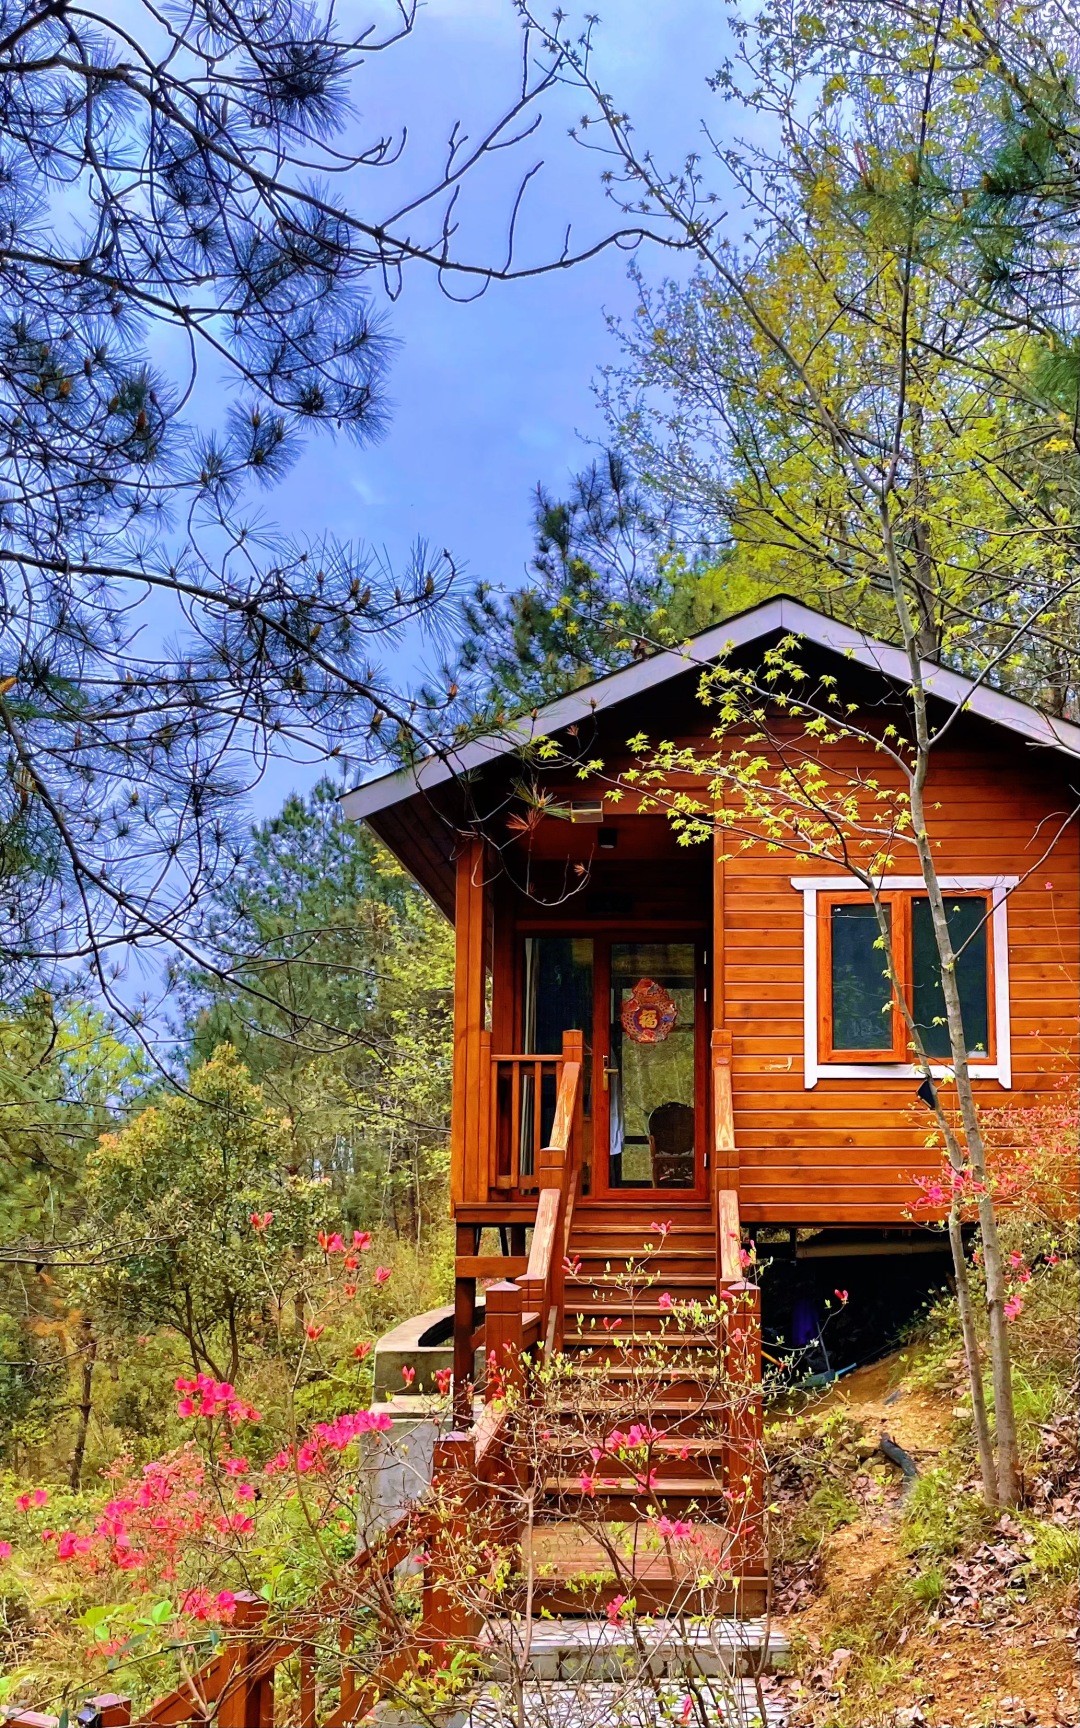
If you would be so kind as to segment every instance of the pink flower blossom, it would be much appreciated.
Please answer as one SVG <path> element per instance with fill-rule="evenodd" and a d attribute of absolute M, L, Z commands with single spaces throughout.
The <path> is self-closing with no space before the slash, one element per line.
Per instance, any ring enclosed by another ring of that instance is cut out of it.
<path fill-rule="evenodd" d="M 175 1390 L 182 1395 L 177 1404 L 177 1413 L 182 1417 L 201 1417 L 212 1418 L 223 1413 L 234 1423 L 246 1422 L 259 1423 L 262 1416 L 249 1404 L 238 1396 L 230 1382 L 218 1382 L 210 1375 L 201 1372 L 193 1380 L 175 1379 Z"/>
<path fill-rule="evenodd" d="M 449 1392 L 452 1380 L 452 1368 L 445 1367 L 435 1371 L 434 1377 L 437 1389 L 440 1395 L 446 1397 Z"/>
<path fill-rule="evenodd" d="M 415 1379 L 416 1371 L 413 1366 L 403 1365 L 401 1369 L 402 1378 L 406 1386 L 411 1386 Z"/>
<path fill-rule="evenodd" d="M 364 1231 L 354 1230 L 353 1235 L 353 1248 L 361 1252 L 369 1250 L 372 1244 L 372 1238 L 370 1232 Z"/>
<path fill-rule="evenodd" d="M 254 1486 L 248 1483 L 240 1483 L 235 1490 L 236 1500 L 243 1502 L 250 1502 L 255 1500 L 256 1493 Z"/>
<path fill-rule="evenodd" d="M 250 1468 L 249 1462 L 246 1457 L 234 1456 L 223 1459 L 223 1467 L 226 1473 L 233 1476 L 238 1476 L 247 1474 Z"/>
<path fill-rule="evenodd" d="M 591 1475 L 583 1472 L 579 1478 L 579 1486 L 582 1493 L 590 1497 L 595 1494 L 596 1486 L 595 1478 Z"/>
<path fill-rule="evenodd" d="M 673 1226 L 672 1220 L 660 1221 L 653 1220 L 649 1226 L 650 1231 L 657 1233 L 661 1238 L 665 1238 L 671 1231 Z"/>
<path fill-rule="evenodd" d="M 10 1542 L 6 1541 L 0 1541 L 0 1560 L 5 1561 L 11 1557 L 12 1551 L 12 1546 Z"/>
<path fill-rule="evenodd" d="M 305 1329 L 307 1338 L 312 1341 L 317 1341 L 323 1334 L 325 1327 L 314 1323 L 309 1323 Z"/>
<path fill-rule="evenodd" d="M 1017 1294 L 1008 1298 L 1004 1305 L 1004 1313 L 1007 1320 L 1013 1320 L 1022 1312 L 1024 1305 L 1023 1297 Z"/>
<path fill-rule="evenodd" d="M 354 1348 L 354 1356 L 360 1361 L 364 1360 L 371 1351 L 373 1347 L 372 1342 L 360 1342 Z"/>
<path fill-rule="evenodd" d="M 671 1310 L 673 1306 L 673 1299 L 669 1291 L 663 1291 L 658 1298 L 658 1306 L 663 1310 Z"/>
<path fill-rule="evenodd" d="M 57 1546 L 57 1557 L 62 1560 L 68 1560 L 75 1556 L 87 1553 L 91 1546 L 90 1538 L 83 1536 L 79 1536 L 73 1531 L 69 1530 L 61 1533 Z"/>
<path fill-rule="evenodd" d="M 377 1266 L 373 1275 L 373 1282 L 376 1287 L 382 1286 L 389 1280 L 392 1275 L 392 1268 L 384 1266 Z"/>
<path fill-rule="evenodd" d="M 317 1424 L 307 1439 L 297 1449 L 290 1446 L 277 1454 L 265 1467 L 265 1474 L 272 1477 L 290 1468 L 294 1463 L 299 1474 L 319 1472 L 325 1468 L 325 1454 L 341 1453 L 359 1436 L 372 1432 L 388 1432 L 393 1426 L 391 1415 L 384 1411 L 363 1410 L 354 1413 L 340 1415 L 331 1422 Z"/>
<path fill-rule="evenodd" d="M 274 1214 L 271 1210 L 264 1213 L 253 1212 L 250 1216 L 250 1224 L 257 1233 L 264 1231 L 273 1222 Z"/>
<path fill-rule="evenodd" d="M 627 1605 L 628 1599 L 625 1594 L 620 1594 L 613 1597 L 606 1607 L 606 1615 L 609 1621 L 613 1626 L 621 1618 Z"/>
<path fill-rule="evenodd" d="M 685 1539 L 692 1534 L 692 1525 L 688 1520 L 671 1519 L 665 1514 L 654 1521 L 654 1527 L 662 1539 L 667 1540 Z"/>
<path fill-rule="evenodd" d="M 833 1293 L 841 1304 L 846 1304 L 849 1298 L 849 1294 L 847 1290 L 836 1289 Z"/>
<path fill-rule="evenodd" d="M 232 1619 L 235 1613 L 236 1599 L 233 1592 L 226 1590 L 219 1591 L 214 1598 L 205 1588 L 200 1587 L 188 1591 L 182 1599 L 180 1606 L 182 1613 L 198 1621 L 227 1621 Z"/>

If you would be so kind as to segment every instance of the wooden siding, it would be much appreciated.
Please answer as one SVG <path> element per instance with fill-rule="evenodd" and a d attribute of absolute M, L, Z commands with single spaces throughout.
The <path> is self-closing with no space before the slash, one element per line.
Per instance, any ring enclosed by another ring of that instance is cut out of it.
<path fill-rule="evenodd" d="M 840 874 L 819 863 L 795 864 L 790 856 L 757 846 L 744 851 L 732 846 L 725 869 L 722 997 L 725 1026 L 732 1036 L 734 1113 L 741 1215 L 748 1221 L 901 1223 L 916 1196 L 912 1173 L 930 1173 L 938 1159 L 924 1147 L 929 1121 L 911 1076 L 822 1077 L 807 1091 L 803 1066 L 803 904 L 791 876 Z M 1043 857 L 1073 800 L 1053 760 L 1035 759 L 1012 748 L 1004 755 L 959 751 L 937 759 L 929 788 L 930 822 L 941 875 L 1021 876 L 1008 905 L 1012 1090 L 993 1080 L 979 1081 L 976 1092 L 984 1109 L 1025 1108 L 1056 1093 L 1064 1076 L 1076 1073 L 1080 1027 L 1080 847 L 1074 823 Z M 894 866 L 897 873 L 914 873 L 910 857 L 900 853 Z"/>
<path fill-rule="evenodd" d="M 498 1047 L 512 1050 L 520 1030 L 520 945 L 525 932 L 542 930 L 631 936 L 635 928 L 713 929 L 709 1006 L 714 1031 L 731 1040 L 735 1149 L 724 1171 L 724 1183 L 737 1190 L 746 1222 L 905 1224 L 917 1195 L 913 1175 L 937 1173 L 937 1155 L 925 1147 L 931 1119 L 916 1097 L 918 1078 L 881 1071 L 862 1076 L 822 1073 L 808 1089 L 804 1069 L 804 904 L 792 877 L 839 877 L 840 868 L 730 836 L 722 846 L 679 847 L 665 816 L 636 814 L 629 796 L 604 819 L 619 832 L 615 851 L 600 850 L 598 829 L 549 818 L 507 843 L 506 806 L 491 834 L 494 983 L 493 1019 Z M 1022 1109 L 1059 1095 L 1063 1078 L 1075 1081 L 1080 1050 L 1080 845 L 1068 765 L 1048 752 L 1034 752 L 982 726 L 963 725 L 954 748 L 937 756 L 926 797 L 941 876 L 1022 879 L 1007 901 L 1012 1089 L 991 1078 L 977 1082 L 977 1095 L 986 1110 Z M 476 1088 L 473 1051 L 484 1041 L 480 905 L 474 872 L 459 863 L 459 987 L 471 1000 L 458 1003 L 459 1066 L 455 1092 L 455 1199 L 471 1202 L 487 1198 L 490 1172 L 466 1148 L 478 1131 L 477 1101 L 460 1098 L 462 1076 Z M 831 747 L 829 759 L 845 779 L 854 771 L 886 780 L 882 756 L 853 746 Z M 889 872 L 905 878 L 919 874 L 910 843 L 897 845 Z M 557 798 L 599 796 L 603 785 L 560 785 L 554 774 L 547 788 Z M 607 757 L 609 777 L 618 768 L 614 749 Z"/>

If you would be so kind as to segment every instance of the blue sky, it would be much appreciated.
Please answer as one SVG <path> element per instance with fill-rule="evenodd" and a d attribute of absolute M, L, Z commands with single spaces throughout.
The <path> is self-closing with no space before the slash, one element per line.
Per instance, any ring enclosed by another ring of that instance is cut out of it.
<path fill-rule="evenodd" d="M 311 444 L 284 485 L 265 501 L 265 512 L 283 522 L 370 543 L 400 565 L 417 537 L 449 550 L 468 576 L 514 587 L 524 579 L 531 546 L 531 494 L 538 480 L 557 490 L 589 456 L 587 441 L 603 435 L 590 387 L 599 364 L 617 357 L 604 315 L 633 310 L 626 255 L 614 250 L 573 270 L 514 284 L 495 284 L 472 305 L 453 304 L 421 266 L 415 269 L 386 317 L 399 346 L 388 378 L 393 414 L 383 442 L 365 449 L 323 438 Z M 455 117 L 473 130 L 500 110 L 515 90 L 520 68 L 521 32 L 510 0 L 428 0 L 411 39 L 371 62 L 361 77 L 358 137 L 409 124 L 409 144 L 402 166 L 368 182 L 382 212 L 399 187 L 423 185 Z M 700 142 L 700 116 L 718 107 L 704 80 L 728 49 L 720 0 L 615 0 L 603 15 L 599 39 L 605 86 L 616 92 L 644 135 L 674 162 Z M 496 254 L 518 173 L 542 156 L 546 165 L 531 187 L 521 227 L 522 256 L 535 260 L 556 254 L 568 220 L 579 243 L 623 223 L 599 187 L 600 159 L 574 145 L 566 135 L 582 104 L 564 89 L 545 98 L 543 129 L 490 174 L 469 185 L 463 197 L 461 250 L 486 258 Z M 658 251 L 642 260 L 652 275 L 681 266 Z M 284 789 L 279 768 L 258 803 L 274 805 Z"/>

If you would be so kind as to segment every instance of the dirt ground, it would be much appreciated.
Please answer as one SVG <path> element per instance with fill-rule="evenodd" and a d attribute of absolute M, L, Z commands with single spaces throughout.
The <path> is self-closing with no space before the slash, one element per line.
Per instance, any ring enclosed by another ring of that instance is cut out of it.
<path fill-rule="evenodd" d="M 798 1677 L 784 1685 L 794 1727 L 885 1728 L 1020 1728 L 1076 1728 L 1080 1724 L 1075 1593 L 1047 1598 L 1008 1588 L 1008 1568 L 1018 1528 L 1006 1518 L 985 1549 L 987 1561 L 954 1563 L 958 1587 L 933 1617 L 890 1636 L 884 1627 L 878 1683 L 859 1718 L 858 1654 L 836 1645 L 836 1628 L 852 1624 L 852 1605 L 910 1577 L 914 1568 L 902 1545 L 900 1471 L 890 1483 L 879 1458 L 874 1469 L 853 1484 L 861 1516 L 825 1538 L 813 1595 L 779 1622 L 801 1652 Z M 952 1421 L 952 1396 L 902 1387 L 903 1364 L 894 1356 L 856 1373 L 833 1388 L 823 1406 L 845 1405 L 869 1441 L 883 1430 L 925 1467 L 939 1455 Z"/>

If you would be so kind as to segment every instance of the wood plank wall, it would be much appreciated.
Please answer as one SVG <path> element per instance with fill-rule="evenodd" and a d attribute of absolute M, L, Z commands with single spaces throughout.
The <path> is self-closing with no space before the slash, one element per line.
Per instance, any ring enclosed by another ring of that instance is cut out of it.
<path fill-rule="evenodd" d="M 834 871 L 756 847 L 730 850 L 724 881 L 725 1025 L 732 1035 L 734 1104 L 741 1216 L 748 1221 L 901 1223 L 916 1194 L 911 1173 L 932 1171 L 937 1159 L 925 1149 L 928 1114 L 914 1099 L 917 1081 L 879 1076 L 869 1079 L 822 1078 L 807 1092 L 803 1072 L 803 901 L 789 880 L 795 875 L 830 875 Z M 1008 1092 L 995 1081 L 981 1082 L 977 1091 L 984 1108 L 1025 1107 L 1058 1095 L 1062 1077 L 1076 1073 L 1080 1027 L 1080 844 L 1075 824 L 1042 856 L 1072 802 L 1061 770 L 1017 745 L 994 757 L 978 750 L 939 757 L 930 785 L 931 825 L 942 875 L 1034 874 L 1009 898 L 1009 927 L 1013 1088 Z M 897 858 L 896 874 L 915 874 L 908 860 Z M 881 774 L 881 760 L 867 752 L 866 766 Z"/>
<path fill-rule="evenodd" d="M 596 832 L 551 819 L 529 838 L 532 880 L 546 892 L 529 901 L 503 881 L 496 888 L 495 1036 L 504 1043 L 518 1022 L 512 996 L 514 926 L 613 930 L 619 918 L 590 912 L 590 897 L 567 895 L 568 870 L 575 858 L 591 858 L 592 883 L 633 900 L 638 919 L 722 921 L 713 938 L 716 970 L 710 994 L 714 1030 L 731 1040 L 737 1165 L 725 1177 L 739 1191 L 741 1215 L 747 1222 L 903 1224 L 917 1195 L 912 1174 L 936 1172 L 937 1158 L 924 1146 L 929 1124 L 912 1077 L 821 1078 L 812 1090 L 805 1088 L 803 1038 L 803 902 L 791 876 L 840 874 L 826 865 L 729 839 L 710 863 L 708 846 L 676 849 L 665 817 L 633 815 L 630 798 L 610 818 L 622 831 L 617 853 L 596 855 Z M 1007 1092 L 995 1079 L 978 1083 L 986 1109 L 1021 1108 L 1059 1096 L 1062 1078 L 1076 1075 L 1080 1051 L 1080 835 L 1074 822 L 1043 856 L 1074 802 L 1066 763 L 985 728 L 936 760 L 929 788 L 930 821 L 942 875 L 1028 876 L 1009 901 L 1013 1089 Z M 475 841 L 458 864 L 459 998 L 455 1012 L 454 1194 L 486 1197 L 488 1172 L 474 1167 L 466 1149 L 477 1143 L 484 1076 L 478 1070 L 483 1032 L 483 859 Z M 881 755 L 833 745 L 829 759 L 845 777 L 854 769 L 885 779 Z M 917 874 L 910 850 L 897 849 L 895 874 Z"/>

